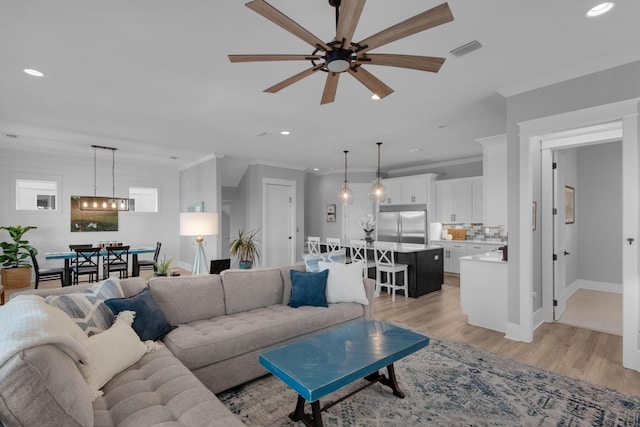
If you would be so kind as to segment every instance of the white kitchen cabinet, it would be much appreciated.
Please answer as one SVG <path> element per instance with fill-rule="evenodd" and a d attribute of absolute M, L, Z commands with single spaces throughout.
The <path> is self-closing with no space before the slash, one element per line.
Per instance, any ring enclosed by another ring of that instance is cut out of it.
<path fill-rule="evenodd" d="M 429 205 L 432 185 L 437 175 L 433 174 L 423 174 L 406 177 L 398 177 L 383 179 L 382 182 L 387 189 L 388 193 L 388 198 L 380 204 L 401 204 L 405 205 L 418 204 Z"/>
<path fill-rule="evenodd" d="M 389 178 L 382 180 L 382 184 L 386 187 L 387 191 L 387 199 L 379 204 L 402 204 L 402 184 L 400 178 Z"/>
<path fill-rule="evenodd" d="M 474 219 L 474 184 L 481 196 L 481 187 L 477 183 L 481 183 L 482 178 L 474 177 L 440 181 L 436 181 L 437 195 L 437 221 L 447 223 L 455 222 L 460 223 L 469 223 L 476 222 L 478 215 Z M 476 205 L 480 204 L 476 201 Z"/>
<path fill-rule="evenodd" d="M 458 242 L 454 241 L 449 242 L 437 242 L 436 244 L 443 247 L 444 265 L 444 271 L 451 273 L 460 273 L 460 265 L 459 261 L 461 257 L 467 256 L 467 244 L 461 241 Z"/>
<path fill-rule="evenodd" d="M 507 262 L 501 260 L 501 254 L 493 253 L 487 256 L 477 255 L 463 257 L 460 261 L 460 299 L 462 313 L 467 315 L 469 324 L 502 332 L 506 332 L 508 303 L 507 298 L 507 289 L 508 277 Z"/>
<path fill-rule="evenodd" d="M 472 181 L 472 223 L 483 223 L 484 212 L 483 211 L 483 178 L 479 178 Z"/>
<path fill-rule="evenodd" d="M 500 244 L 495 244 L 477 243 L 473 242 L 471 243 L 467 243 L 467 255 L 472 255 L 481 254 L 489 252 L 496 251 L 500 247 L 504 245 Z"/>
<path fill-rule="evenodd" d="M 483 197 L 484 201 L 483 206 L 484 213 L 482 222 L 486 225 L 507 225 L 507 136 L 505 134 L 476 140 L 483 148 L 483 168 L 484 184 Z"/>

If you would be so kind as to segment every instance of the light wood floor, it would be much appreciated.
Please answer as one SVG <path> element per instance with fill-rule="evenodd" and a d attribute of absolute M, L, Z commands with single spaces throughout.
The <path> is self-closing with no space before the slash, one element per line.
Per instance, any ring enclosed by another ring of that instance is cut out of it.
<path fill-rule="evenodd" d="M 432 293 L 416 299 L 412 298 L 397 297 L 395 303 L 391 301 L 391 297 L 384 293 L 373 301 L 374 318 L 406 326 L 432 336 L 439 337 L 474 346 L 548 370 L 622 391 L 640 397 L 640 373 L 622 367 L 622 337 L 556 323 L 551 324 L 545 323 L 535 331 L 533 343 L 524 343 L 505 339 L 504 334 L 475 326 L 468 325 L 466 316 L 462 314 L 459 302 L 460 289 L 458 277 L 445 275 L 445 282 L 442 291 Z M 40 288 L 60 287 L 60 282 L 42 282 Z M 147 279 L 154 274 L 149 271 L 142 271 L 141 276 Z M 191 274 L 183 270 L 184 275 Z M 7 298 L 12 291 L 8 291 Z"/>
<path fill-rule="evenodd" d="M 442 290 L 416 299 L 412 298 L 396 297 L 395 303 L 391 301 L 391 297 L 384 293 L 373 302 L 374 318 L 406 326 L 430 335 L 474 346 L 545 369 L 576 378 L 615 389 L 640 397 L 640 372 L 622 368 L 622 337 L 609 334 L 556 323 L 545 323 L 535 331 L 533 343 L 523 343 L 503 338 L 505 334 L 474 326 L 468 325 L 466 315 L 462 314 L 459 302 L 460 289 L 458 277 L 445 275 L 445 283 Z"/>

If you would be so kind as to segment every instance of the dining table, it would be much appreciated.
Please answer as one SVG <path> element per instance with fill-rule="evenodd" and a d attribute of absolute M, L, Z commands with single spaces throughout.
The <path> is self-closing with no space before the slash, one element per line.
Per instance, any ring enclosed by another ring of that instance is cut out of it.
<path fill-rule="evenodd" d="M 49 260 L 58 259 L 64 259 L 64 275 L 63 286 L 67 286 L 71 285 L 71 260 L 76 258 L 76 251 L 63 251 L 61 252 L 53 252 L 45 253 L 45 259 Z M 131 276 L 134 277 L 139 276 L 139 268 L 138 255 L 146 253 L 154 253 L 156 249 L 155 247 L 140 247 L 136 248 L 130 248 L 128 253 L 132 255 L 132 271 Z M 98 255 L 105 257 L 107 254 L 106 248 L 102 248 Z"/>

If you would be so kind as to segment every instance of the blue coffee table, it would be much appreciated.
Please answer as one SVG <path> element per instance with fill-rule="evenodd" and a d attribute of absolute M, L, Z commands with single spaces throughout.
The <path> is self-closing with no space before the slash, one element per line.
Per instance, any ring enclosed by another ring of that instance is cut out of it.
<path fill-rule="evenodd" d="M 393 363 L 402 358 L 428 345 L 430 339 L 423 335 L 385 322 L 370 320 L 335 329 L 326 333 L 306 338 L 288 345 L 268 351 L 260 355 L 259 360 L 264 367 L 298 393 L 298 399 L 295 411 L 288 416 L 294 421 L 302 421 L 308 426 L 323 426 L 321 412 L 325 410 L 367 387 L 378 382 L 390 387 L 396 397 L 404 398 L 404 394 L 397 384 Z M 320 408 L 320 399 L 325 396 L 364 377 L 368 382 L 353 392 L 325 407 Z M 312 414 L 307 414 L 304 410 L 305 401 L 311 402 Z M 377 371 L 387 367 L 387 377 Z"/>

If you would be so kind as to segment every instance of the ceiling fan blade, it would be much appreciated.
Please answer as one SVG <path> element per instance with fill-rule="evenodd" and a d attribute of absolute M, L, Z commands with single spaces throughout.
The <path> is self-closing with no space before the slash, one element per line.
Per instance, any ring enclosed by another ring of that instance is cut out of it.
<path fill-rule="evenodd" d="M 255 55 L 228 55 L 231 63 L 240 62 L 250 62 L 273 61 L 307 60 L 319 60 L 324 57 L 317 55 L 305 55 L 283 54 L 259 54 Z"/>
<path fill-rule="evenodd" d="M 358 44 L 366 47 L 358 53 L 363 53 L 370 50 L 409 36 L 428 29 L 451 21 L 454 19 L 447 2 L 442 4 L 386 29 L 359 42 Z"/>
<path fill-rule="evenodd" d="M 357 62 L 362 64 L 366 64 L 390 66 L 413 69 L 418 70 L 437 73 L 445 61 L 445 58 L 408 55 L 388 54 L 368 54 L 358 59 Z"/>
<path fill-rule="evenodd" d="M 353 35 L 359 20 L 366 1 L 367 0 L 341 0 L 340 11 L 336 34 L 336 40 L 345 40 L 344 47 L 349 48 Z"/>
<path fill-rule="evenodd" d="M 393 90 L 384 83 L 370 73 L 365 70 L 360 66 L 352 68 L 349 68 L 348 72 L 375 94 L 382 99 L 383 98 L 393 93 Z"/>
<path fill-rule="evenodd" d="M 302 79 L 312 74 L 323 66 L 319 65 L 307 69 L 274 85 L 264 90 L 264 92 L 271 93 L 276 93 L 281 90 Z"/>
<path fill-rule="evenodd" d="M 264 17 L 314 47 L 319 47 L 326 51 L 331 50 L 324 42 L 304 28 L 272 6 L 263 0 L 255 0 L 245 4 L 245 5 Z"/>
<path fill-rule="evenodd" d="M 328 72 L 327 78 L 326 80 L 324 89 L 321 100 L 321 105 L 324 104 L 333 102 L 335 99 L 340 73 Z"/>

